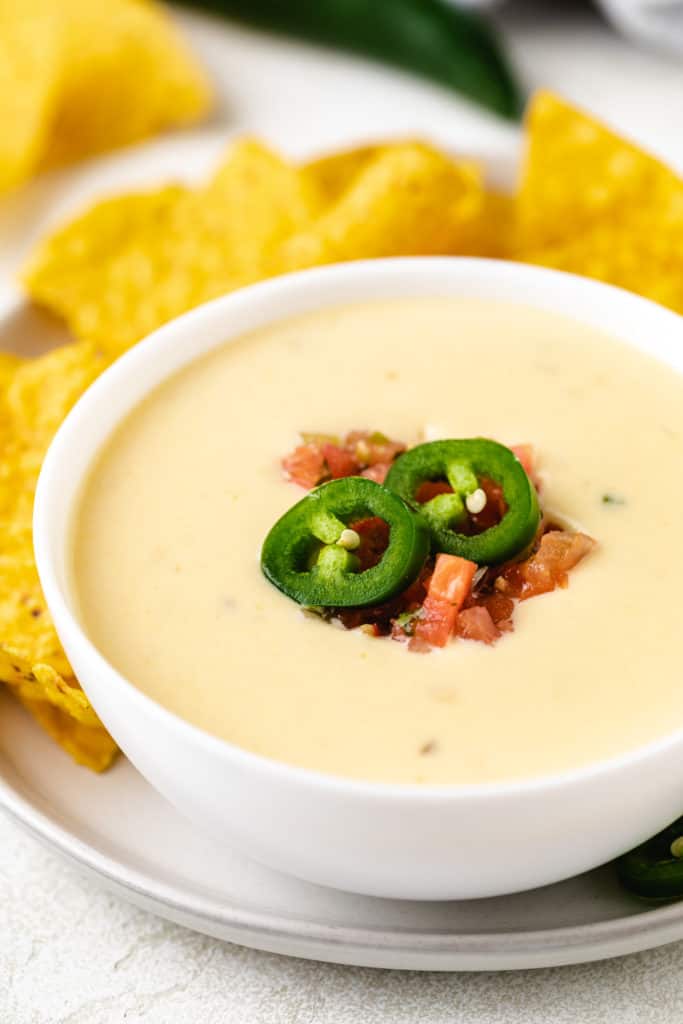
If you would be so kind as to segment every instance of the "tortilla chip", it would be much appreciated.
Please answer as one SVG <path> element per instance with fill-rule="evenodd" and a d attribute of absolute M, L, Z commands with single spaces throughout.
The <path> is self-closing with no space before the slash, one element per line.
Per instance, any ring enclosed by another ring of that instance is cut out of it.
<path fill-rule="evenodd" d="M 182 126 L 197 120 L 207 113 L 211 100 L 207 80 L 190 54 L 164 8 L 151 0 L 107 0 L 99 5 L 88 0 L 60 0 L 59 7 L 64 23 L 62 66 L 59 101 L 52 124 L 52 133 L 41 162 L 41 167 L 51 167 L 143 139 L 165 128 Z"/>
<path fill-rule="evenodd" d="M 468 231 L 481 213 L 484 195 L 479 171 L 474 164 L 454 161 L 429 146 L 417 142 L 377 148 L 377 153 L 365 163 L 336 201 L 306 230 L 286 241 L 279 256 L 278 269 L 289 270 L 354 259 L 409 255 L 460 253 L 467 251 Z"/>
<path fill-rule="evenodd" d="M 176 315 L 240 286 L 292 269 L 349 259 L 429 253 L 499 254 L 501 233 L 490 233 L 490 200 L 482 188 L 478 170 L 471 164 L 453 161 L 424 144 L 407 143 L 365 148 L 297 168 L 251 140 L 234 144 L 220 169 L 206 187 L 194 190 L 169 187 L 159 192 L 120 197 L 100 203 L 45 241 L 34 254 L 23 277 L 31 298 L 64 318 L 75 335 L 95 341 L 109 353 L 118 353 Z"/>
<path fill-rule="evenodd" d="M 98 5 L 82 0 L 0 0 L 0 123 L 3 129 L 0 144 L 0 192 L 16 186 L 34 173 L 144 138 L 166 127 L 183 125 L 204 115 L 210 106 L 210 92 L 206 79 L 186 49 L 164 8 L 150 0 L 106 0 Z"/>
<path fill-rule="evenodd" d="M 292 269 L 349 259 L 429 253 L 456 253 L 497 256 L 505 254 L 504 242 L 513 207 L 509 197 L 483 191 L 478 170 L 471 164 L 454 161 L 425 145 L 411 142 L 365 148 L 328 157 L 297 169 L 254 141 L 238 142 L 207 187 L 193 190 L 170 186 L 158 192 L 118 197 L 100 203 L 42 243 L 33 256 L 23 278 L 33 299 L 65 319 L 76 336 L 93 340 L 109 352 L 118 353 L 174 316 L 242 285 Z"/>
<path fill-rule="evenodd" d="M 47 13 L 33 15 L 27 10 L 20 12 L 22 5 L 8 0 L 0 0 L 0 135 L 0 193 L 14 187 L 30 176 L 39 164 L 50 134 L 50 126 L 58 95 L 61 58 L 59 35 L 56 31 L 54 18 Z"/>
<path fill-rule="evenodd" d="M 66 679 L 48 664 L 36 664 L 31 667 L 30 663 L 21 658 L 8 647 L 2 647 L 0 651 L 0 681 L 6 684 L 19 698 L 35 702 L 44 702 L 61 709 L 67 716 L 89 727 L 98 727 L 100 723 L 85 694 L 80 688 L 72 675 Z"/>
<path fill-rule="evenodd" d="M 118 197 L 98 204 L 48 239 L 37 249 L 23 277 L 33 299 L 64 318 L 75 335 L 95 341 L 106 351 L 117 354 L 173 317 L 239 286 L 268 275 L 272 252 L 282 239 L 308 222 L 320 206 L 320 197 L 308 182 L 304 182 L 296 169 L 256 142 L 245 140 L 232 145 L 225 161 L 208 185 L 194 191 L 171 186 L 158 192 Z"/>
<path fill-rule="evenodd" d="M 171 277 L 175 258 L 177 210 L 187 190 L 169 186 L 159 192 L 118 197 L 100 202 L 85 214 L 45 240 L 36 252 L 25 273 L 25 283 L 34 300 L 64 318 L 75 337 L 95 338 L 114 350 L 123 348 L 154 328 L 161 320 L 161 309 L 181 303 L 180 293 L 165 295 L 160 288 L 165 276 Z"/>
<path fill-rule="evenodd" d="M 21 696 L 21 702 L 40 725 L 64 751 L 72 757 L 75 762 L 99 773 L 110 767 L 118 752 L 117 746 L 102 726 L 91 727 L 75 720 L 58 707 L 42 701 L 34 701 Z"/>
<path fill-rule="evenodd" d="M 26 446 L 42 447 L 41 459 L 52 437 L 70 409 L 85 390 L 109 364 L 108 358 L 91 343 L 77 343 L 59 347 L 38 358 L 24 361 L 17 367 L 6 390 L 6 398 L 9 414 L 14 418 L 14 433 Z"/>
<path fill-rule="evenodd" d="M 41 591 L 33 556 L 30 522 L 18 526 L 3 521 L 0 525 L 0 571 L 3 583 L 3 598 L 0 602 L 0 651 L 4 650 L 17 666 L 19 676 L 25 676 L 41 663 L 49 664 L 62 676 L 70 679 L 73 675 L 58 640 Z M 18 517 L 25 517 L 25 509 L 19 506 Z M 12 682 L 19 683 L 19 677 L 14 672 Z M 0 678 L 3 682 L 11 681 L 1 673 Z M 24 507 L 30 512 L 30 502 Z"/>
<path fill-rule="evenodd" d="M 481 194 L 481 203 L 475 216 L 464 218 L 459 227 L 458 254 L 496 257 L 500 258 L 511 253 L 513 229 L 516 215 L 516 201 L 514 196 L 494 191 L 488 191 Z M 319 191 L 328 204 L 335 203 L 352 187 L 358 178 L 370 165 L 386 154 L 404 151 L 409 148 L 424 150 L 424 146 L 418 141 L 407 141 L 364 146 L 327 155 L 303 165 L 301 172 Z"/>
<path fill-rule="evenodd" d="M 197 234 L 197 249 L 214 257 L 215 277 L 209 273 L 206 284 L 212 298 L 241 284 L 256 281 L 271 274 L 273 255 L 283 240 L 309 224 L 322 208 L 323 199 L 315 185 L 300 174 L 299 169 L 256 141 L 247 139 L 236 143 L 206 188 L 192 194 L 188 202 L 187 218 L 183 226 L 186 235 L 185 243 L 190 244 L 193 234 Z"/>
<path fill-rule="evenodd" d="M 302 176 L 310 182 L 312 186 L 318 190 L 327 202 L 334 202 L 348 189 L 361 171 L 365 169 L 370 161 L 378 157 L 382 151 L 394 150 L 400 143 L 390 143 L 385 145 L 369 145 L 341 151 L 327 155 L 304 164 L 301 169 Z"/>
<path fill-rule="evenodd" d="M 603 125 L 549 93 L 539 93 L 532 103 L 527 120 L 529 139 L 519 199 L 515 256 L 524 261 L 580 274 L 620 286 L 683 312 L 683 180 L 663 164 L 610 131 Z"/>
<path fill-rule="evenodd" d="M 578 237 L 568 239 L 561 243 L 523 255 L 526 262 L 587 276 L 634 292 L 683 314 L 683 229 L 677 233 L 648 233 L 629 226 L 603 226 L 598 224 Z"/>
<path fill-rule="evenodd" d="M 462 226 L 461 243 L 461 254 L 472 256 L 504 259 L 513 257 L 517 206 L 515 196 L 493 190 L 483 193 L 482 202 L 477 215 L 472 221 Z"/>
<path fill-rule="evenodd" d="M 7 369 L 0 387 L 0 577 L 0 681 L 10 687 L 45 728 L 79 761 L 99 770 L 110 763 L 116 749 L 77 682 L 60 643 L 42 593 L 35 564 L 32 541 L 33 496 L 43 457 L 54 433 L 75 401 L 108 363 L 89 342 L 59 348 L 35 360 L 0 359 L 0 370 L 4 363 Z"/>
<path fill-rule="evenodd" d="M 665 165 L 609 130 L 600 123 L 548 92 L 540 92 L 533 99 L 526 117 L 527 145 L 519 196 L 517 249 L 521 253 L 536 252 L 582 234 L 599 225 L 607 232 L 611 225 L 616 232 L 625 225 L 639 228 L 645 238 L 648 230 L 680 231 L 683 224 L 683 181 Z"/>
<path fill-rule="evenodd" d="M 7 352 L 0 352 L 0 402 L 2 399 L 3 391 L 8 385 L 16 369 L 22 362 L 21 357 Z"/>

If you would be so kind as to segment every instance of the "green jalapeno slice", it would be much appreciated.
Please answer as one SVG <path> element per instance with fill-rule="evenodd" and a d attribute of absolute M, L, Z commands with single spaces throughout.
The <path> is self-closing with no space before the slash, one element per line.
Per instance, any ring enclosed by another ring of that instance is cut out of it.
<path fill-rule="evenodd" d="M 661 832 L 624 855 L 617 862 L 618 876 L 623 886 L 631 892 L 642 897 L 656 899 L 670 899 L 683 897 L 683 816 Z"/>
<path fill-rule="evenodd" d="M 393 464 L 384 483 L 418 511 L 430 527 L 433 550 L 459 556 L 482 565 L 493 565 L 512 559 L 525 551 L 534 539 L 540 522 L 540 510 L 535 489 L 518 459 L 510 449 L 489 439 L 473 438 L 469 439 L 435 441 L 419 445 L 399 456 Z M 467 535 L 459 530 L 466 518 L 466 499 L 477 491 L 481 477 L 490 478 L 501 486 L 507 509 L 499 523 L 477 534 Z M 419 504 L 416 495 L 421 484 L 444 479 L 453 488 L 453 493 L 440 494 L 423 504 Z"/>
<path fill-rule="evenodd" d="M 380 604 L 408 587 L 421 570 L 430 549 L 429 531 L 423 518 L 415 513 L 398 495 L 379 484 L 363 477 L 348 477 L 326 483 L 311 492 L 283 515 L 273 527 L 266 538 L 261 553 L 262 572 L 277 588 L 301 605 L 316 607 L 359 607 Z M 363 571 L 353 549 L 359 538 L 348 525 L 367 517 L 380 517 L 390 526 L 389 543 L 378 564 Z"/>

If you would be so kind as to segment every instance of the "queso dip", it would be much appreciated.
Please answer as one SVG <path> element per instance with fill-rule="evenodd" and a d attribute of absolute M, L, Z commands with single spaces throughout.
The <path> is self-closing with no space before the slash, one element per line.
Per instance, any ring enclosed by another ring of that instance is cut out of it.
<path fill-rule="evenodd" d="M 678 651 L 683 533 L 678 520 L 683 498 L 683 380 L 658 362 L 576 322 L 526 307 L 444 298 L 381 302 L 328 310 L 268 326 L 227 344 L 173 376 L 136 408 L 104 448 L 85 486 L 73 536 L 73 580 L 85 629 L 107 659 L 142 691 L 184 719 L 245 749 L 309 769 L 369 780 L 416 783 L 476 783 L 558 772 L 621 753 L 683 726 L 683 689 Z M 350 428 L 370 428 L 415 443 L 426 438 L 487 436 L 507 444 L 529 442 L 535 446 L 546 512 L 597 539 L 598 547 L 571 575 L 569 587 L 518 605 L 514 631 L 492 646 L 461 640 L 427 654 L 412 653 L 402 644 L 331 625 L 299 608 L 266 580 L 258 567 L 261 545 L 273 523 L 305 493 L 281 474 L 280 458 L 297 444 L 300 430 L 345 434 Z"/>

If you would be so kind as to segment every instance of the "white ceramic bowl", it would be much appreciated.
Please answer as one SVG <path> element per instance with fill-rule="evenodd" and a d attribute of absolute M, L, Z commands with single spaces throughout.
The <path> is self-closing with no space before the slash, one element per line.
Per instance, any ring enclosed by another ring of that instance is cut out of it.
<path fill-rule="evenodd" d="M 412 296 L 462 295 L 528 303 L 577 318 L 658 357 L 683 373 L 683 319 L 655 305 L 621 291 L 569 275 L 507 263 L 456 259 L 406 259 L 347 264 L 281 278 L 237 292 L 197 309 L 167 325 L 122 358 L 89 389 L 66 419 L 47 455 L 38 486 L 34 521 L 36 557 L 46 598 L 68 656 L 97 713 L 130 760 L 152 784 L 197 825 L 263 863 L 317 883 L 378 896 L 435 899 L 489 896 L 552 883 L 607 861 L 663 827 L 683 810 L 683 731 L 623 756 L 562 775 L 508 783 L 459 786 L 419 786 L 367 783 L 314 773 L 251 754 L 200 731 L 152 701 L 107 663 L 85 634 L 75 612 L 68 570 L 69 534 L 81 483 L 103 442 L 133 407 L 162 380 L 207 351 L 255 327 L 308 310 L 362 300 Z"/>

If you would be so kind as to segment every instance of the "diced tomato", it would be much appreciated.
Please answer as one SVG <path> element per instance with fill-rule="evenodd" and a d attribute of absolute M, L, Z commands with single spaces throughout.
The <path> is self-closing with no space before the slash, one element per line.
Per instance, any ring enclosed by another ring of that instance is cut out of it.
<path fill-rule="evenodd" d="M 528 476 L 532 477 L 534 470 L 535 454 L 533 446 L 529 444 L 510 445 L 510 449 L 521 464 Z"/>
<path fill-rule="evenodd" d="M 404 625 L 400 621 L 398 617 L 391 622 L 391 632 L 390 634 L 392 639 L 401 642 L 407 642 L 410 638 L 411 634 L 408 633 Z"/>
<path fill-rule="evenodd" d="M 524 600 L 568 585 L 568 572 L 592 550 L 596 542 L 584 534 L 565 530 L 545 519 L 537 536 L 534 553 L 524 561 L 495 566 L 478 572 L 475 563 L 452 555 L 439 554 L 435 563 L 430 559 L 410 588 L 379 606 L 337 609 L 330 613 L 348 629 L 364 626 L 371 634 L 409 642 L 410 650 L 426 651 L 435 646 L 444 646 L 453 634 L 489 644 L 514 629 L 513 618 L 516 600 Z M 377 432 L 352 431 L 340 442 L 338 438 L 323 434 L 302 434 L 303 443 L 281 461 L 284 471 L 292 481 L 308 489 L 330 479 L 338 479 L 358 474 L 383 484 L 395 458 L 407 447 Z M 349 524 L 361 536 L 357 554 L 362 572 L 378 564 L 389 544 L 390 527 L 379 517 L 369 517 Z M 469 513 L 459 528 L 465 535 L 477 534 L 498 524 L 508 510 L 501 487 L 493 478 L 479 477 L 479 486 L 486 492 L 487 502 L 481 513 Z M 530 444 L 510 447 L 537 488 L 539 484 L 535 471 L 535 451 Z M 445 480 L 423 482 L 415 496 L 422 504 L 453 490 Z"/>
<path fill-rule="evenodd" d="M 360 474 L 379 483 L 383 483 L 395 457 L 407 448 L 403 443 L 390 440 L 379 432 L 361 431 L 351 431 L 341 443 L 332 435 L 317 433 L 305 433 L 301 434 L 304 443 L 282 459 L 282 466 L 289 479 L 303 487 L 310 489 L 331 478 L 336 479 Z"/>
<path fill-rule="evenodd" d="M 541 484 L 535 465 L 536 461 L 535 450 L 532 444 L 519 444 L 521 445 L 510 446 L 510 448 L 522 465 L 525 471 L 537 490 L 540 490 Z"/>
<path fill-rule="evenodd" d="M 352 452 L 359 463 L 365 467 L 381 463 L 391 464 L 398 454 L 406 450 L 406 445 L 400 442 L 393 441 L 379 432 L 361 431 L 352 431 L 345 437 L 345 446 Z"/>
<path fill-rule="evenodd" d="M 379 484 L 383 484 L 391 467 L 390 463 L 379 462 L 362 470 L 360 475 L 366 478 L 370 479 Z"/>
<path fill-rule="evenodd" d="M 329 470 L 329 475 L 334 479 L 357 475 L 360 470 L 360 466 L 352 454 L 346 449 L 332 443 L 327 442 L 322 445 L 322 453 Z"/>
<path fill-rule="evenodd" d="M 307 444 L 296 447 L 293 452 L 283 458 L 282 466 L 289 479 L 306 489 L 310 489 L 316 486 L 326 477 L 325 459 L 321 448 L 315 444 Z"/>
<path fill-rule="evenodd" d="M 441 647 L 445 646 L 452 634 L 458 612 L 456 607 L 447 601 L 432 598 L 428 596 L 423 606 L 422 615 L 416 624 L 413 638 L 416 643 L 411 643 L 411 649 L 417 649 L 422 644 L 426 643 L 432 646 Z"/>
<path fill-rule="evenodd" d="M 434 645 L 429 641 L 414 633 L 413 635 L 408 638 L 408 649 L 413 653 L 429 653 Z"/>
<path fill-rule="evenodd" d="M 380 605 L 360 608 L 344 608 L 336 610 L 335 617 L 348 629 L 356 628 L 362 625 L 369 624 L 376 626 L 375 634 L 383 636 L 391 635 L 396 639 L 407 639 L 407 635 L 396 624 L 397 618 L 405 612 L 418 610 L 426 596 L 425 573 L 423 573 L 402 593 Z"/>
<path fill-rule="evenodd" d="M 493 590 L 471 596 L 466 603 L 465 608 L 482 607 L 486 609 L 497 628 L 502 632 L 509 632 L 513 631 L 514 600 L 499 591 Z"/>
<path fill-rule="evenodd" d="M 401 613 L 392 620 L 391 625 L 391 635 L 392 639 L 400 642 L 405 642 L 411 640 L 414 636 L 415 627 L 418 621 L 421 610 L 419 605 L 411 605 L 405 612 Z"/>
<path fill-rule="evenodd" d="M 515 597 L 524 600 L 551 591 L 557 587 L 565 588 L 568 584 L 568 572 L 594 549 L 596 542 L 584 533 L 554 530 L 544 534 L 536 552 L 526 561 L 507 567 L 501 574 L 504 585 L 496 584 L 506 596 Z"/>
<path fill-rule="evenodd" d="M 461 607 L 468 595 L 477 566 L 475 563 L 455 555 L 440 553 L 436 559 L 434 570 L 429 584 L 428 597 L 444 600 Z"/>
<path fill-rule="evenodd" d="M 551 590 L 556 586 L 566 587 L 568 583 L 568 572 L 578 564 L 595 546 L 595 541 L 585 534 L 566 531 L 551 531 L 542 536 L 538 551 L 527 561 L 524 573 L 526 587 L 522 595 L 522 599 Z"/>
<path fill-rule="evenodd" d="M 453 489 L 447 481 L 437 481 L 425 481 L 419 485 L 415 494 L 415 499 L 422 504 L 429 501 L 440 494 L 449 493 L 453 493 Z"/>
<path fill-rule="evenodd" d="M 445 645 L 452 634 L 457 616 L 470 591 L 473 578 L 477 567 L 475 563 L 457 556 L 440 553 L 437 557 L 434 570 L 422 610 L 422 615 L 416 624 L 414 634 L 417 642 L 424 642 L 441 647 Z"/>
<path fill-rule="evenodd" d="M 494 643 L 501 635 L 501 631 L 495 623 L 488 609 L 482 605 L 478 605 L 460 611 L 456 618 L 455 630 L 456 634 L 465 639 L 469 639 L 489 644 Z"/>
<path fill-rule="evenodd" d="M 480 602 L 487 610 L 498 629 L 504 632 L 511 632 L 514 628 L 513 624 L 514 604 L 512 599 L 494 591 Z"/>

